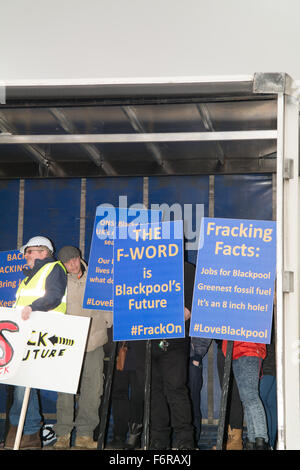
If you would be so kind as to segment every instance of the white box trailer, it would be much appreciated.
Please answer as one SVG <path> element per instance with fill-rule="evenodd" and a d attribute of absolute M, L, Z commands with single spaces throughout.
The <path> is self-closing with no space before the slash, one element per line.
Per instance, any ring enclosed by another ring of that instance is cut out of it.
<path fill-rule="evenodd" d="M 143 176 L 144 180 L 143 199 L 147 205 L 147 177 L 154 175 L 201 175 L 269 173 L 274 174 L 274 203 L 277 225 L 276 330 L 278 420 L 278 449 L 300 449 L 300 383 L 299 358 L 300 339 L 299 304 L 299 87 L 286 73 L 256 73 L 248 76 L 129 79 L 120 80 L 24 81 L 0 82 L 0 179 L 50 178 Z M 18 220 L 18 244 L 22 244 L 22 221 Z"/>

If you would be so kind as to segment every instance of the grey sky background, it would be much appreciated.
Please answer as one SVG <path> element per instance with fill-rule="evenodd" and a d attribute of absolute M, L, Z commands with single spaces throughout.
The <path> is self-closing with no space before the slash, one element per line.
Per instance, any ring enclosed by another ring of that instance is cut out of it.
<path fill-rule="evenodd" d="M 300 0 L 94 0 L 0 0 L 0 42 L 1 46 L 0 81 L 63 79 L 98 79 L 136 77 L 174 77 L 231 75 L 247 75 L 256 72 L 286 72 L 296 80 L 300 80 L 300 63 L 298 51 L 300 44 Z"/>

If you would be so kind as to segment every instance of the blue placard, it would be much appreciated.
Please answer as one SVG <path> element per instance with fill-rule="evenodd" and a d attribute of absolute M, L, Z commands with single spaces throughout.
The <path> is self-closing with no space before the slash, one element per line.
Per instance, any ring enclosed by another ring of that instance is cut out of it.
<path fill-rule="evenodd" d="M 22 273 L 23 269 L 27 266 L 24 256 L 20 251 L 16 250 L 0 252 L 0 307 L 12 307 L 16 299 L 15 296 L 17 290 L 21 282 L 24 278 L 24 275 Z"/>
<path fill-rule="evenodd" d="M 228 219 L 204 218 L 202 222 L 196 271 L 190 329 L 190 336 L 194 336 L 237 341 L 245 341 L 270 344 L 273 307 L 274 286 L 276 266 L 276 223 L 271 221 Z"/>
<path fill-rule="evenodd" d="M 117 237 L 114 243 L 114 340 L 140 340 L 164 338 L 179 338 L 185 336 L 184 313 L 184 286 L 183 263 L 183 221 L 165 222 L 141 226 L 133 232 L 135 236 L 124 238 Z"/>
<path fill-rule="evenodd" d="M 100 205 L 96 210 L 88 267 L 87 279 L 83 303 L 83 308 L 113 311 L 113 250 L 114 240 L 116 236 L 116 228 L 120 228 L 120 232 L 118 236 L 122 237 L 126 236 L 127 226 L 133 227 L 153 221 L 157 221 L 161 220 L 162 215 L 161 211 L 153 211 L 137 208 L 115 208 L 114 206 Z"/>

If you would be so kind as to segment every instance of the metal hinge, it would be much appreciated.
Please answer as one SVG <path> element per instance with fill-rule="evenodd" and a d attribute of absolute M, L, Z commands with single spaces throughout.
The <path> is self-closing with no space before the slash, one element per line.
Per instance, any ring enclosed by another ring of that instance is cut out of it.
<path fill-rule="evenodd" d="M 6 104 L 6 87 L 3 82 L 0 81 L 0 104 Z"/>
<path fill-rule="evenodd" d="M 294 176 L 294 161 L 291 159 L 285 159 L 284 162 L 284 171 L 283 178 L 286 179 L 292 179 Z"/>
<path fill-rule="evenodd" d="M 284 273 L 283 271 L 283 292 L 288 293 L 294 292 L 294 272 L 289 271 L 285 271 Z"/>

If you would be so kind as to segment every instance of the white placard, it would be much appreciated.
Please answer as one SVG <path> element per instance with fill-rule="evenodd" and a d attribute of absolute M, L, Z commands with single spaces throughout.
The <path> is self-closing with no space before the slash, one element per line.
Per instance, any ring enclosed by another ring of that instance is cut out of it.
<path fill-rule="evenodd" d="M 31 327 L 30 323 L 26 322 L 21 319 L 21 314 L 19 310 L 10 308 L 0 308 L 0 382 L 9 383 L 21 365 L 28 338 L 31 331 Z"/>
<path fill-rule="evenodd" d="M 8 364 L 4 365 L 0 368 L 0 382 L 9 384 L 75 394 L 77 391 L 89 327 L 90 318 L 46 312 L 32 312 L 29 320 L 22 321 L 19 309 L 0 308 L 0 329 L 7 322 L 13 322 L 18 326 L 18 331 L 0 331 L 0 351 L 4 357 L 3 351 L 8 341 L 14 352 L 13 356 Z"/>

